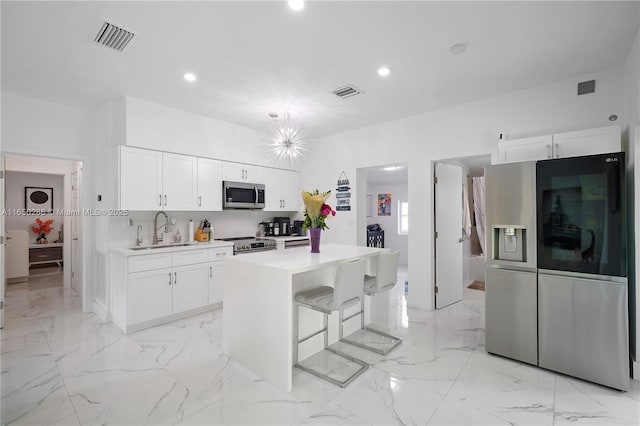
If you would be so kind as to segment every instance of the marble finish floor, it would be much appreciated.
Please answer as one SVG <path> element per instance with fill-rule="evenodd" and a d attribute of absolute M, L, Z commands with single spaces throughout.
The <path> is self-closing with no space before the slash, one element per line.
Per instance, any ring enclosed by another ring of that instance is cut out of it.
<path fill-rule="evenodd" d="M 640 423 L 640 384 L 635 381 L 631 392 L 623 393 L 488 354 L 484 350 L 484 292 L 466 289 L 464 301 L 435 312 L 407 309 L 401 298 L 396 333 L 406 340 L 386 357 L 343 344 L 336 345 L 371 364 L 370 369 L 345 389 L 341 389 L 299 370 L 294 370 L 294 392 L 283 393 L 222 354 L 222 310 L 214 311 L 125 336 L 111 324 L 103 324 L 92 314 L 81 313 L 81 299 L 62 287 L 33 290 L 21 286 L 11 288 L 7 296 L 5 328 L 1 332 L 1 420 L 3 425 L 150 425 L 169 424 L 192 425 L 484 425 L 518 424 L 537 425 L 636 425 Z"/>

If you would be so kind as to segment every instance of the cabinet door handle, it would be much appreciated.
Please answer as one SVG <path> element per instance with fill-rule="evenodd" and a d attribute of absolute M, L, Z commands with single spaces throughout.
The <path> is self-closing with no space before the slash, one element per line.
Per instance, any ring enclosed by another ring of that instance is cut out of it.
<path fill-rule="evenodd" d="M 159 206 L 162 206 L 162 194 L 159 194 Z"/>
<path fill-rule="evenodd" d="M 168 273 L 169 277 L 169 286 L 171 286 L 172 282 L 172 278 L 171 274 L 172 276 L 171 272 Z"/>
<path fill-rule="evenodd" d="M 555 158 L 559 158 L 559 143 L 554 143 Z"/>
<path fill-rule="evenodd" d="M 547 144 L 547 158 L 550 159 L 552 158 L 551 144 Z"/>
<path fill-rule="evenodd" d="M 209 267 L 210 271 L 209 277 L 211 278 L 212 276 L 212 266 Z"/>
<path fill-rule="evenodd" d="M 282 207 L 285 208 L 285 200 L 282 200 Z"/>
<path fill-rule="evenodd" d="M 220 252 L 215 254 L 217 255 L 215 256 L 225 256 L 226 254 L 226 252 Z"/>
<path fill-rule="evenodd" d="M 164 198 L 164 206 L 167 206 L 167 196 L 165 193 Z"/>
<path fill-rule="evenodd" d="M 198 208 L 199 207 L 203 206 L 202 205 L 202 196 L 197 197 L 199 198 Z"/>
<path fill-rule="evenodd" d="M 174 285 L 177 284 L 177 272 L 174 272 Z"/>

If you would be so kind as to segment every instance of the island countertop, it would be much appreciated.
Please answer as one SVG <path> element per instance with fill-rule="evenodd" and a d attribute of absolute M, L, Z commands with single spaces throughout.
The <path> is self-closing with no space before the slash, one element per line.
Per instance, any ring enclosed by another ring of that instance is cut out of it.
<path fill-rule="evenodd" d="M 293 347 L 299 336 L 307 336 L 322 328 L 322 315 L 312 310 L 301 310 L 299 319 L 294 298 L 297 293 L 322 285 L 333 285 L 337 268 L 340 263 L 361 259 L 369 265 L 376 256 L 388 249 L 327 243 L 322 243 L 319 253 L 311 253 L 308 246 L 237 255 L 225 259 L 224 269 L 223 350 L 231 358 L 286 392 L 292 392 L 293 367 L 295 363 Z M 298 360 L 302 360 L 323 349 L 323 341 L 319 335 L 298 347 Z M 329 342 L 333 343 L 337 335 L 337 314 L 329 322 Z"/>
<path fill-rule="evenodd" d="M 376 255 L 382 250 L 377 248 L 338 244 L 333 243 L 321 244 L 321 253 L 310 253 L 310 247 L 306 246 L 293 248 L 282 251 L 278 251 L 274 250 L 240 255 L 229 259 L 230 261 L 245 263 L 284 270 L 293 273 L 299 273 L 337 264 L 342 262 L 359 259 L 364 257 Z"/>

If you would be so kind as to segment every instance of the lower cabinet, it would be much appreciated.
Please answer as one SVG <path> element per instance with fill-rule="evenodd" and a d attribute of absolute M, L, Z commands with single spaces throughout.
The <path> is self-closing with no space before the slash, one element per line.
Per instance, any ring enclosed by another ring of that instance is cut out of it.
<path fill-rule="evenodd" d="M 224 266 L 223 262 L 212 262 L 209 264 L 208 299 L 209 304 L 223 303 Z"/>
<path fill-rule="evenodd" d="M 208 264 L 198 264 L 175 267 L 173 269 L 174 273 L 173 290 L 173 313 L 178 313 L 197 308 L 207 304 L 209 287 L 208 268 Z"/>
<path fill-rule="evenodd" d="M 128 288 L 127 321 L 130 324 L 135 324 L 170 315 L 172 312 L 173 300 L 172 287 L 173 271 L 171 267 L 161 269 L 130 273 L 128 277 Z"/>
<path fill-rule="evenodd" d="M 164 318 L 168 321 L 177 319 L 181 313 L 204 311 L 223 301 L 224 258 L 234 255 L 231 247 L 219 247 L 207 249 L 190 250 L 133 256 L 112 255 L 112 284 L 113 292 L 112 311 L 114 323 L 125 332 L 129 332 L 162 323 Z"/>
<path fill-rule="evenodd" d="M 223 303 L 224 273 L 224 260 L 226 257 L 233 256 L 233 251 L 232 247 L 225 247 L 223 248 L 215 248 L 209 249 L 208 257 L 209 263 L 209 283 L 208 300 L 209 304 Z"/>

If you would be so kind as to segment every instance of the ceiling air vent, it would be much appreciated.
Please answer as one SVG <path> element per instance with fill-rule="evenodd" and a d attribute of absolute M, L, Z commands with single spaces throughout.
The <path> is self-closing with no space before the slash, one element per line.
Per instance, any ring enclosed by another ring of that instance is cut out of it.
<path fill-rule="evenodd" d="M 135 35 L 133 31 L 126 29 L 122 26 L 119 26 L 111 22 L 105 21 L 94 39 L 95 42 L 109 48 L 122 52 L 131 44 Z"/>
<path fill-rule="evenodd" d="M 352 85 L 345 85 L 334 90 L 331 92 L 340 98 L 345 99 L 350 97 L 355 96 L 364 92 Z"/>

